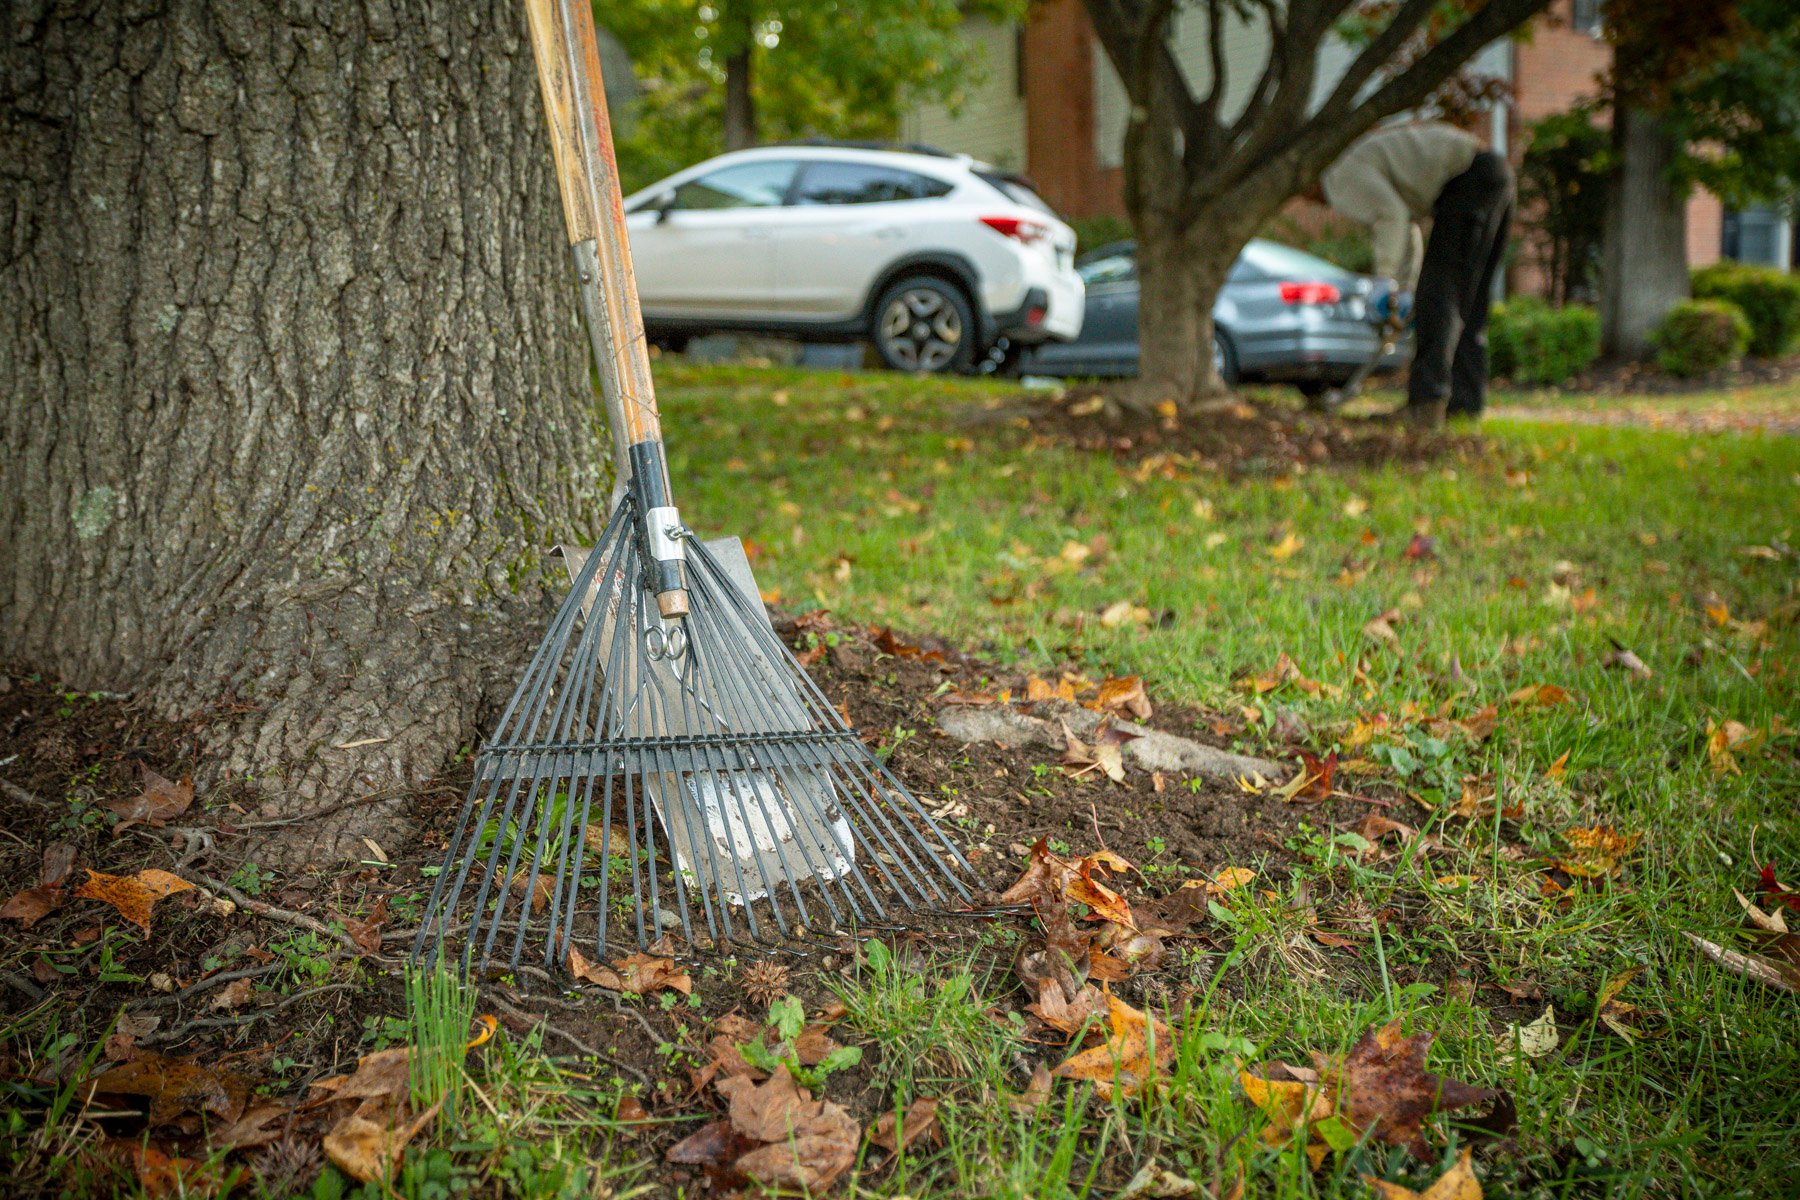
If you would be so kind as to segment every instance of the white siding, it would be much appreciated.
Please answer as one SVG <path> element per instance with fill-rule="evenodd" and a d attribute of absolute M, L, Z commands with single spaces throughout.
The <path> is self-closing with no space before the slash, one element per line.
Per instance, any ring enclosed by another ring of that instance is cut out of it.
<path fill-rule="evenodd" d="M 1224 31 L 1223 45 L 1226 68 L 1226 93 L 1221 105 L 1221 115 L 1228 120 L 1240 114 L 1266 63 L 1270 44 L 1266 24 L 1259 16 L 1246 20 L 1234 15 L 1229 18 Z M 1094 127 L 1096 161 L 1102 169 L 1122 166 L 1122 144 L 1128 116 L 1128 102 L 1124 88 L 1103 49 L 1096 39 L 1093 57 L 1095 118 Z M 1185 76 L 1196 95 L 1204 95 L 1210 90 L 1212 77 L 1207 18 L 1203 10 L 1191 9 L 1177 13 L 1171 24 L 1171 40 Z"/>
<path fill-rule="evenodd" d="M 956 114 L 939 105 L 923 105 L 905 113 L 900 124 L 902 140 L 929 144 L 951 152 L 964 153 L 1007 169 L 1021 170 L 1026 166 L 1027 142 L 1026 110 L 1018 75 L 1018 32 L 1015 24 L 999 24 L 983 18 L 971 18 L 965 25 L 965 35 L 985 52 L 986 74 Z"/>

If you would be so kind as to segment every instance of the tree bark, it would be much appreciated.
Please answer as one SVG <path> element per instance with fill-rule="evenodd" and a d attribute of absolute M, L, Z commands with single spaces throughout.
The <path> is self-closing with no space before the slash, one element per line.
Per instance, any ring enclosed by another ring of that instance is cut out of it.
<path fill-rule="evenodd" d="M 1648 353 L 1650 334 L 1672 307 L 1691 293 L 1686 256 L 1686 197 L 1672 180 L 1672 168 L 1681 148 L 1654 115 L 1635 107 L 1621 104 L 1614 113 L 1614 141 L 1620 164 L 1611 183 L 1604 233 L 1601 298 L 1602 338 L 1607 354 L 1636 359 Z"/>
<path fill-rule="evenodd" d="M 724 144 L 727 151 L 749 148 L 757 144 L 757 129 L 752 76 L 752 59 L 754 48 L 755 16 L 750 3 L 737 3 L 729 12 L 741 27 L 734 31 L 734 47 L 727 56 L 725 63 Z"/>
<path fill-rule="evenodd" d="M 53 673 L 76 688 L 134 690 L 160 715 L 197 721 L 211 779 L 248 781 L 271 817 L 424 781 L 476 735 L 479 714 L 509 689 L 548 600 L 538 578 L 545 544 L 597 532 L 608 484 L 607 454 L 586 367 L 529 43 L 513 0 L 428 0 L 398 13 L 384 3 L 303 5 L 265 0 L 104 0 L 84 6 L 14 5 L 0 54 L 0 374 L 10 393 L 0 412 L 0 655 Z M 391 834 L 399 801 L 358 805 L 271 848 L 273 861 L 329 863 L 371 830 Z"/>

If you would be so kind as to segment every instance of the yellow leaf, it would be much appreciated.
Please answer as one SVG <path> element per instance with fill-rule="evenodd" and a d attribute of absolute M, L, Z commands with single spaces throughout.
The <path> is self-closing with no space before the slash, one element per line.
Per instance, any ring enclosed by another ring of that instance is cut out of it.
<path fill-rule="evenodd" d="M 1278 561 L 1284 561 L 1290 558 L 1304 546 L 1304 540 L 1290 532 L 1277 544 L 1267 548 L 1267 552 L 1270 557 Z"/>
<path fill-rule="evenodd" d="M 192 889 L 194 885 L 166 871 L 150 868 L 130 876 L 116 876 L 89 870 L 87 880 L 76 891 L 77 896 L 104 901 L 114 906 L 122 916 L 142 927 L 147 936 L 150 932 L 151 912 L 157 901 L 170 895 Z"/>
<path fill-rule="evenodd" d="M 1472 1150 L 1465 1148 L 1452 1168 L 1422 1193 L 1403 1186 L 1365 1175 L 1361 1178 L 1384 1200 L 1483 1200 L 1483 1192 L 1472 1168 Z"/>
<path fill-rule="evenodd" d="M 1108 992 L 1106 996 L 1110 1033 L 1102 1044 L 1079 1052 L 1052 1070 L 1054 1076 L 1092 1081 L 1100 1098 L 1111 1098 L 1115 1091 L 1126 1097 L 1134 1096 L 1174 1063 L 1174 1035 L 1167 1025 L 1124 1003 Z"/>
<path fill-rule="evenodd" d="M 1544 772 L 1545 778 L 1550 780 L 1559 781 L 1563 778 L 1568 760 L 1571 752 L 1566 749 Z"/>
<path fill-rule="evenodd" d="M 493 1037 L 497 1029 L 497 1018 L 490 1014 L 476 1016 L 475 1021 L 479 1028 L 477 1033 L 465 1044 L 465 1050 L 474 1049 L 484 1044 Z"/>

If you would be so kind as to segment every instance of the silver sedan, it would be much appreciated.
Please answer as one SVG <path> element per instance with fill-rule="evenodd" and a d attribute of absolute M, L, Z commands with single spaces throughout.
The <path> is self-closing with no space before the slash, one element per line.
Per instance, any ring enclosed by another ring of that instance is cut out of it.
<path fill-rule="evenodd" d="M 1380 350 L 1378 335 L 1365 307 L 1375 281 L 1293 247 L 1255 238 L 1241 252 L 1213 309 L 1215 369 L 1227 384 L 1262 381 L 1294 383 L 1311 397 L 1341 385 Z M 1125 376 L 1137 374 L 1139 290 L 1134 242 L 1117 242 L 1080 257 L 1076 268 L 1086 284 L 1086 316 L 1077 340 L 1032 348 L 1020 366 L 1026 374 L 1069 376 Z M 1411 350 L 1405 340 L 1379 363 L 1378 370 L 1392 370 L 1404 364 Z"/>

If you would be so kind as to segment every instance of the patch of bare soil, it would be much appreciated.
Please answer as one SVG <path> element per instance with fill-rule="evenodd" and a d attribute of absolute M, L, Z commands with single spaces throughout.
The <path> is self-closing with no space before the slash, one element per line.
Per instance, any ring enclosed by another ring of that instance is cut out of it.
<path fill-rule="evenodd" d="M 1314 414 L 1245 397 L 1183 417 L 1171 411 L 1147 414 L 1119 405 L 1105 388 L 1079 387 L 1058 393 L 1025 393 L 999 414 L 1034 440 L 1113 455 L 1128 462 L 1180 460 L 1193 467 L 1230 476 L 1277 475 L 1313 469 L 1359 469 L 1390 464 L 1422 466 L 1479 454 L 1484 444 L 1477 434 L 1456 430 L 1421 434 L 1376 418 Z"/>
<path fill-rule="evenodd" d="M 180 801 L 180 780 L 197 766 L 194 730 L 148 719 L 122 697 L 70 696 L 50 682 L 17 673 L 0 676 L 0 816 L 11 836 L 0 847 L 0 899 L 43 886 L 49 857 L 73 860 L 35 920 L 0 920 L 0 1005 L 11 1031 L 0 1049 L 0 1080 L 28 1110 L 46 1103 L 56 1087 L 152 1055 L 231 1075 L 277 1106 L 299 1180 L 320 1169 L 323 1109 L 296 1107 L 313 1081 L 356 1070 L 357 1060 L 398 1038 L 405 954 L 471 776 L 467 764 L 408 798 L 415 829 L 369 845 L 365 860 L 277 878 L 243 856 L 253 829 L 228 790 Z M 1030 682 L 926 639 L 923 643 L 813 615 L 777 623 L 822 687 L 894 771 L 944 822 L 990 890 L 968 915 L 892 923 L 880 935 L 899 953 L 968 961 L 999 1004 L 1018 1009 L 1031 998 L 1015 978 L 1013 956 L 1038 927 L 1029 907 L 991 903 L 1018 876 L 1039 840 L 1064 856 L 1107 850 L 1128 860 L 1131 903 L 1156 904 L 1185 883 L 1219 878 L 1228 866 L 1256 872 L 1254 887 L 1279 886 L 1308 836 L 1301 828 L 1351 827 L 1371 803 L 1342 795 L 1299 804 L 1228 781 L 1127 771 L 1118 783 L 1045 748 L 962 744 L 936 727 L 947 694 L 1029 690 Z M 861 961 L 864 935 L 835 931 L 798 942 L 674 956 L 693 979 L 696 1005 L 571 984 L 527 957 L 523 970 L 479 979 L 480 1007 L 518 1034 L 542 1022 L 547 1051 L 601 1064 L 638 1093 L 650 1116 L 696 1115 L 721 1103 L 701 1081 L 731 1018 L 762 1018 L 769 984 L 803 999 L 808 1015 L 831 1011 L 837 984 Z M 1195 928 L 1171 940 L 1171 950 L 1115 979 L 1114 993 L 1147 1005 L 1187 994 L 1200 960 L 1230 944 L 1223 927 Z M 149 1133 L 167 1153 L 203 1158 L 224 1116 L 216 1107 L 167 1122 L 141 1114 L 103 1121 L 90 1132 L 127 1140 Z M 195 886 L 154 902 L 143 929 L 103 901 L 77 894 L 90 869 L 119 877 L 160 870 Z M 1410 922 L 1404 903 L 1378 915 L 1320 904 L 1314 918 L 1339 932 L 1291 950 L 1314 972 L 1332 955 L 1346 971 L 1362 971 L 1357 951 L 1371 921 Z M 877 1048 L 868 1045 L 862 1065 L 832 1076 L 828 1095 L 866 1125 L 889 1099 L 874 1087 Z M 1158 705 L 1150 724 L 1214 745 L 1229 742 L 1224 716 Z M 663 1152 L 693 1126 L 677 1123 L 642 1132 L 633 1149 L 660 1163 Z M 1421 814 L 1394 798 L 1375 801 L 1386 816 L 1417 825 Z M 60 1180 L 28 1181 L 17 1194 L 55 1194 Z M 1053 1036 L 1037 1048 L 1052 1065 L 1067 1053 Z M 662 1166 L 654 1181 L 670 1186 L 694 1177 Z M 603 956 L 615 961 L 638 948 L 623 938 Z M 147 769 L 165 777 L 174 791 L 156 791 Z M 117 813 L 148 813 L 120 831 Z M 856 1033 L 836 1025 L 833 1036 L 856 1045 Z"/>

